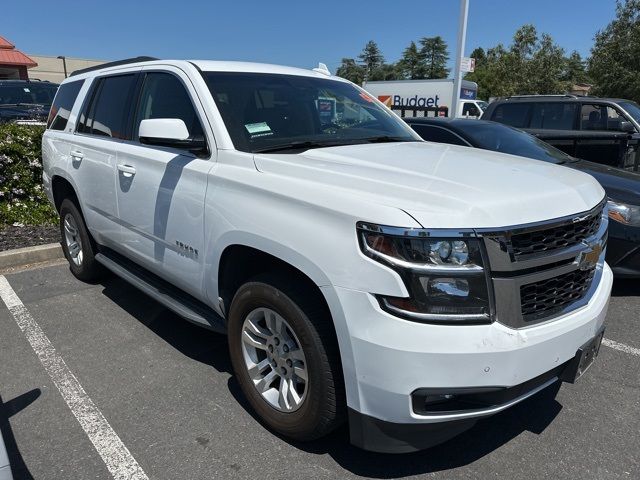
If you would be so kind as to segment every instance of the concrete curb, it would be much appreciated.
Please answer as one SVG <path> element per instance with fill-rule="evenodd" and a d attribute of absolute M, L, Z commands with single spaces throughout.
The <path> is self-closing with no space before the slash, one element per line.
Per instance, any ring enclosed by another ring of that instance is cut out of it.
<path fill-rule="evenodd" d="M 44 245 L 9 250 L 0 252 L 0 269 L 8 268 L 63 258 L 62 246 L 58 243 L 53 243 Z"/>

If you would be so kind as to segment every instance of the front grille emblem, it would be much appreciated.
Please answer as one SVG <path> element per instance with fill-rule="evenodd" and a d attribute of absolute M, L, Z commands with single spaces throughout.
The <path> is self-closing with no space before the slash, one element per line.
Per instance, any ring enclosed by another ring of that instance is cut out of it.
<path fill-rule="evenodd" d="M 595 267 L 597 264 L 603 249 L 601 243 L 597 243 L 590 246 L 590 250 L 582 251 L 578 256 L 576 260 L 579 269 L 583 271 L 589 270 Z"/>

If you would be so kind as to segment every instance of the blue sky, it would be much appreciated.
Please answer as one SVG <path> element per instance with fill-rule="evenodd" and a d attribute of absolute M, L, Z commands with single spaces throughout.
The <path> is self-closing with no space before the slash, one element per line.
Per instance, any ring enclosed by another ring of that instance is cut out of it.
<path fill-rule="evenodd" d="M 322 60 L 334 72 L 342 57 L 355 57 L 369 39 L 376 40 L 388 61 L 396 61 L 410 41 L 425 36 L 441 35 L 448 41 L 452 56 L 455 51 L 459 0 L 338 1 L 330 0 L 308 2 L 284 0 L 259 1 L 249 0 L 223 1 L 111 0 L 104 2 L 58 0 L 54 2 L 22 0 L 3 2 L 0 35 L 10 40 L 26 53 L 45 55 L 60 55 L 109 60 L 145 54 L 165 58 L 230 59 L 276 63 L 310 68 Z M 567 51 L 576 50 L 588 56 L 594 34 L 615 16 L 615 0 L 471 0 L 466 53 L 477 46 L 490 47 L 500 42 L 508 44 L 515 30 L 524 23 L 532 23 L 542 32 L 547 32 Z"/>

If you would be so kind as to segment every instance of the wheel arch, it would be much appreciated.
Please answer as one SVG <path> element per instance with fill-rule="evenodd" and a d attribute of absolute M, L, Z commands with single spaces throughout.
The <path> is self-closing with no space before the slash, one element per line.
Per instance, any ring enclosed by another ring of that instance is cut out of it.
<path fill-rule="evenodd" d="M 323 272 L 317 266 L 297 252 L 285 247 L 264 242 L 250 241 L 245 240 L 226 244 L 221 250 L 214 268 L 215 287 L 211 293 L 215 293 L 218 299 L 222 299 L 226 309 L 240 285 L 258 274 L 273 271 L 281 271 L 290 275 L 295 279 L 303 282 L 320 296 L 327 307 L 327 312 L 331 313 L 327 302 L 320 288 L 330 284 L 329 280 Z"/>
<path fill-rule="evenodd" d="M 82 214 L 82 209 L 78 197 L 76 188 L 68 178 L 58 174 L 54 174 L 51 179 L 51 190 L 55 208 L 59 213 L 62 202 L 65 198 L 72 198 L 76 205 Z"/>

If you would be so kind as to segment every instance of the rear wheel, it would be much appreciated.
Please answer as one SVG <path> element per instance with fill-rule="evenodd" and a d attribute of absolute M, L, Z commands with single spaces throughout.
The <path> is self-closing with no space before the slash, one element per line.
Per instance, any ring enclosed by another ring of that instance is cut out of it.
<path fill-rule="evenodd" d="M 99 279 L 104 274 L 104 269 L 95 259 L 95 246 L 86 227 L 84 220 L 79 210 L 74 202 L 69 199 L 64 199 L 60 207 L 60 226 L 63 252 L 69 263 L 71 272 L 79 279 L 85 281 L 91 281 Z"/>
<path fill-rule="evenodd" d="M 345 409 L 342 378 L 336 340 L 326 308 L 313 293 L 296 287 L 289 276 L 261 275 L 240 287 L 231 304 L 228 324 L 231 361 L 239 384 L 252 407 L 263 421 L 274 430 L 293 439 L 305 441 L 322 437 L 339 425 L 343 418 Z"/>

